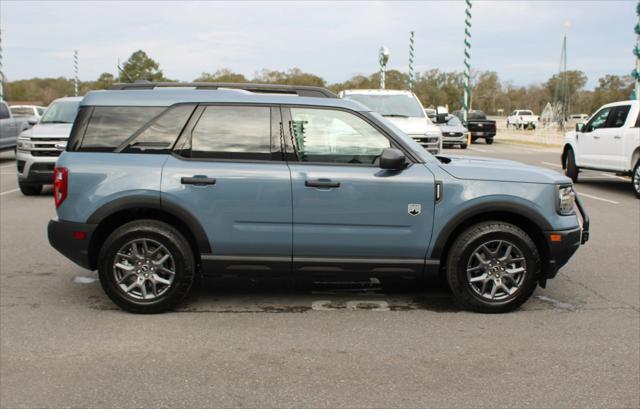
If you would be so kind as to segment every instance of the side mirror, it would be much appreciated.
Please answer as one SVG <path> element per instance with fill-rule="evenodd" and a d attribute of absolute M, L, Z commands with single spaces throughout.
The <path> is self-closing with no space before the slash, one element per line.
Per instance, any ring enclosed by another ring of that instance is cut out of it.
<path fill-rule="evenodd" d="M 380 156 L 379 162 L 379 166 L 381 169 L 392 170 L 397 170 L 401 169 L 405 166 L 406 160 L 404 153 L 397 149 L 391 148 L 385 148 Z"/>
<path fill-rule="evenodd" d="M 40 121 L 36 118 L 32 117 L 28 119 L 28 124 L 32 126 L 37 124 Z"/>
<path fill-rule="evenodd" d="M 445 113 L 441 114 L 437 114 L 436 118 L 436 122 L 442 124 L 447 122 L 447 114 Z"/>
<path fill-rule="evenodd" d="M 577 133 L 578 132 L 583 132 L 583 130 L 585 126 L 583 123 L 576 123 L 575 128 Z"/>

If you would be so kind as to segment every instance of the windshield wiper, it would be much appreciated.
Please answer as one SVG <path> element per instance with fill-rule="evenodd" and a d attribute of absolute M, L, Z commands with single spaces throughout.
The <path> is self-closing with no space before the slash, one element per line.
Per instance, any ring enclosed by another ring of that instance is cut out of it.
<path fill-rule="evenodd" d="M 45 123 L 62 124 L 69 124 L 73 122 L 61 121 L 41 121 L 41 123 Z"/>
<path fill-rule="evenodd" d="M 397 117 L 406 118 L 410 117 L 408 115 L 396 114 L 384 114 L 381 116 L 388 117 Z"/>

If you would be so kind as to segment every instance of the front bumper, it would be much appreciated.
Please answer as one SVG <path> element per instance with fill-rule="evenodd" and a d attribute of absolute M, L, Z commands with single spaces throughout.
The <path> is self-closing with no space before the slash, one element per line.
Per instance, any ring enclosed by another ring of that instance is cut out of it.
<path fill-rule="evenodd" d="M 582 225 L 573 229 L 560 231 L 549 231 L 545 232 L 548 250 L 548 258 L 543 269 L 543 276 L 540 284 L 544 287 L 544 283 L 548 278 L 552 278 L 556 276 L 560 268 L 564 266 L 581 245 L 585 244 L 589 239 L 590 219 L 580 199 L 578 194 L 576 194 L 576 204 L 579 213 L 582 219 Z"/>
<path fill-rule="evenodd" d="M 53 184 L 53 171 L 58 156 L 32 156 L 30 152 L 18 150 L 16 153 L 17 174 L 19 182 L 28 183 Z"/>
<path fill-rule="evenodd" d="M 91 224 L 64 221 L 56 219 L 51 219 L 48 225 L 48 238 L 50 245 L 70 260 L 82 267 L 91 270 L 96 268 L 91 265 L 90 250 L 90 245 L 92 237 L 97 225 Z M 84 233 L 79 235 L 78 231 Z"/>

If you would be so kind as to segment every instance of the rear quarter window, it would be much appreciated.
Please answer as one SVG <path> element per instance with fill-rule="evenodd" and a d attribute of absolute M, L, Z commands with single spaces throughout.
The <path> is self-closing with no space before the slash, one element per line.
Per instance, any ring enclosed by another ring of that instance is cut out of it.
<path fill-rule="evenodd" d="M 165 107 L 119 107 L 94 107 L 79 148 L 80 151 L 96 151 L 108 152 L 112 151 L 148 122 L 167 108 Z"/>

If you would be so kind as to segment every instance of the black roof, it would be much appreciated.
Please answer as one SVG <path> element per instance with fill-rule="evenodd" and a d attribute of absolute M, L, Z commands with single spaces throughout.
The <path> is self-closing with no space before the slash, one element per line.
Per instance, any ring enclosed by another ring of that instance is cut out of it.
<path fill-rule="evenodd" d="M 296 95 L 305 97 L 328 98 L 339 98 L 336 94 L 323 87 L 270 84 L 246 83 L 201 82 L 193 82 L 189 83 L 181 82 L 159 82 L 137 81 L 133 83 L 120 83 L 112 86 L 111 90 L 149 90 L 157 88 L 176 87 L 180 87 L 211 90 L 216 90 L 221 88 L 240 89 L 255 93 Z"/>

